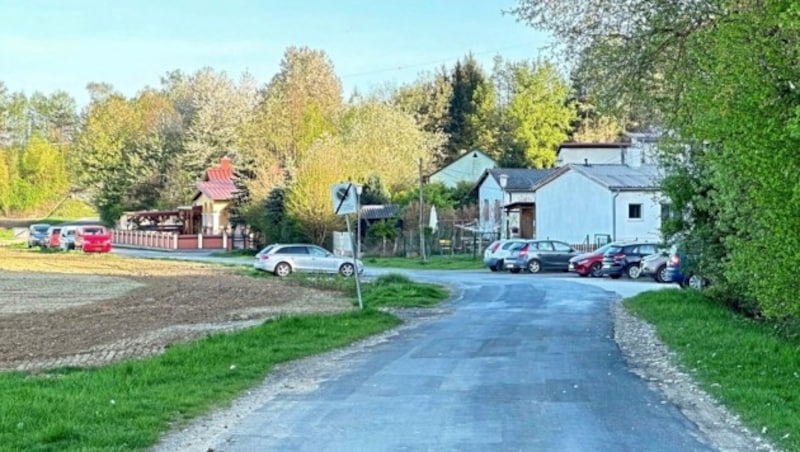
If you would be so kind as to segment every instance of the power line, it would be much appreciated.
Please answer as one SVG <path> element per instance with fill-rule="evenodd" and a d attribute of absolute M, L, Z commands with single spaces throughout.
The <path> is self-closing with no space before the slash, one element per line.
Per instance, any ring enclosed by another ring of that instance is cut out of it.
<path fill-rule="evenodd" d="M 407 64 L 389 68 L 384 68 L 349 74 L 344 75 L 339 78 L 352 78 L 389 72 L 392 72 L 428 66 L 436 64 L 442 64 L 457 60 L 461 57 L 453 57 L 416 63 Z M 526 46 L 533 44 L 533 42 L 528 42 L 526 43 L 513 45 L 477 52 L 470 52 L 470 54 L 475 56 L 479 55 L 483 55 Z M 540 53 L 546 47 L 541 47 L 537 49 Z"/>

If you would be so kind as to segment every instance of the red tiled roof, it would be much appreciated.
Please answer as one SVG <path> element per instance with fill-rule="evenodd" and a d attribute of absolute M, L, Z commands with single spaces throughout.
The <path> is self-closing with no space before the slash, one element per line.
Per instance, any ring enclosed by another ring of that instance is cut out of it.
<path fill-rule="evenodd" d="M 206 174 L 205 181 L 230 181 L 233 177 L 233 172 L 231 168 L 225 168 L 217 167 L 215 168 L 209 168 L 206 170 Z"/>
<path fill-rule="evenodd" d="M 232 199 L 237 191 L 237 188 L 233 182 L 229 180 L 225 181 L 207 181 L 197 182 L 197 187 L 200 193 L 204 194 L 213 200 L 218 201 L 223 201 Z M 200 195 L 198 194 L 195 199 Z"/>

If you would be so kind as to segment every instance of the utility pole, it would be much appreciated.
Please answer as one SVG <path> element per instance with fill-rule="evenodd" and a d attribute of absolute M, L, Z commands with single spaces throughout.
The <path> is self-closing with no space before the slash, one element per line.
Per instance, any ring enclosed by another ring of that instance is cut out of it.
<path fill-rule="evenodd" d="M 424 181 L 423 170 L 423 160 L 421 157 L 419 160 L 419 223 L 420 245 L 420 256 L 423 262 L 426 261 L 425 245 L 424 238 L 424 214 L 423 207 L 424 203 L 423 192 L 423 185 Z"/>

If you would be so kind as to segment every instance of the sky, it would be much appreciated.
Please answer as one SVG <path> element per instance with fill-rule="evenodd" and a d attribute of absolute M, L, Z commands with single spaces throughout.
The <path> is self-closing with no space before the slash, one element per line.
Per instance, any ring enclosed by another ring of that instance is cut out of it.
<path fill-rule="evenodd" d="M 128 97 L 148 86 L 159 87 L 162 75 L 177 69 L 189 73 L 208 66 L 237 80 L 246 71 L 265 84 L 275 75 L 287 46 L 305 46 L 326 51 L 342 81 L 345 95 L 413 82 L 424 71 L 432 71 L 444 65 L 448 67 L 471 52 L 488 72 L 495 55 L 514 61 L 548 56 L 553 40 L 502 12 L 514 6 L 517 0 L 174 0 L 0 0 L 0 79 L 10 91 L 51 93 L 62 89 L 74 97 L 80 107 L 88 103 L 87 83 L 107 82 Z"/>

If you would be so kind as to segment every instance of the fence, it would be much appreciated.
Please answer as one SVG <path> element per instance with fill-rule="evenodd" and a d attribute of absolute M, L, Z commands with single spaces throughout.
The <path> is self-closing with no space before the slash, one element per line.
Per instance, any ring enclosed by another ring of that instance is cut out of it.
<path fill-rule="evenodd" d="M 218 235 L 198 234 L 180 234 L 176 232 L 125 230 L 115 230 L 112 235 L 112 244 L 116 246 L 160 250 L 183 250 L 208 249 L 217 250 L 248 249 L 253 246 L 252 238 L 248 236 L 236 235 L 230 236 L 226 232 Z"/>

